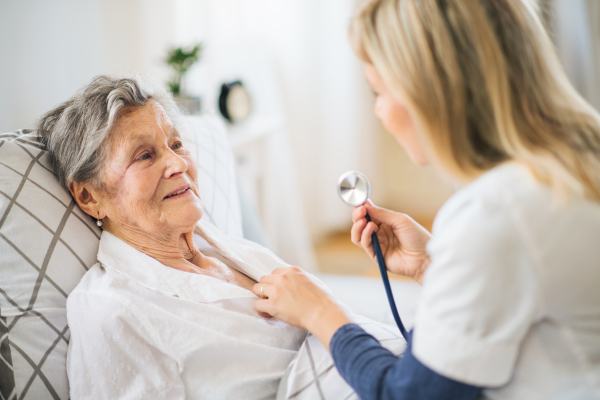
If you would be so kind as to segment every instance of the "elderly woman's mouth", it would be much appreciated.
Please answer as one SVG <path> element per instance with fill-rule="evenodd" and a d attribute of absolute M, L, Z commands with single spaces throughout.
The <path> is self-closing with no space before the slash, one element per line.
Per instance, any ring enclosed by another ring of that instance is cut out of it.
<path fill-rule="evenodd" d="M 165 196 L 163 200 L 172 198 L 181 197 L 181 196 L 186 194 L 190 191 L 190 187 L 188 186 L 187 186 L 177 189 L 166 196 Z"/>

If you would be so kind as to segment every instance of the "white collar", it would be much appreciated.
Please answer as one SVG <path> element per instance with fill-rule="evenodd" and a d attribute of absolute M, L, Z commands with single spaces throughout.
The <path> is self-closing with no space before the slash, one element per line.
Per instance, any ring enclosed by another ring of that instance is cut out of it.
<path fill-rule="evenodd" d="M 104 231 L 101 236 L 98 257 L 103 266 L 123 274 L 144 286 L 161 292 L 165 294 L 199 302 L 213 302 L 225 299 L 245 297 L 256 297 L 252 292 L 235 285 L 224 282 L 209 276 L 185 272 L 166 266 L 155 259 L 139 251 L 112 234 Z M 258 281 L 263 276 L 271 271 L 265 271 L 264 266 L 254 267 L 238 259 L 235 255 L 225 254 L 216 248 L 214 251 L 232 262 L 234 268 Z"/>

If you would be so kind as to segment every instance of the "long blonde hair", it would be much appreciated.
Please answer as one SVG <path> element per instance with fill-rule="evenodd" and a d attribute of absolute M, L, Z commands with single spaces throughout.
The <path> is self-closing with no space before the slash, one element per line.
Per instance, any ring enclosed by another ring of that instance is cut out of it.
<path fill-rule="evenodd" d="M 600 116 L 574 89 L 560 65 L 552 44 L 539 18 L 534 2 L 525 0 L 371 0 L 359 9 L 350 26 L 350 40 L 355 51 L 362 60 L 373 65 L 390 91 L 405 102 L 434 160 L 453 177 L 460 180 L 470 180 L 505 161 L 512 160 L 525 164 L 539 181 L 551 187 L 560 194 L 577 194 L 600 203 Z"/>

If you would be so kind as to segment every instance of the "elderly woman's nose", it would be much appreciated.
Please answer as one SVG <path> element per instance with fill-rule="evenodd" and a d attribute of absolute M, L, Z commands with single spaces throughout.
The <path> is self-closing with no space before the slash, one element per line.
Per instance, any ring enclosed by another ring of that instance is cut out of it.
<path fill-rule="evenodd" d="M 167 157 L 165 173 L 166 177 L 170 177 L 177 174 L 186 172 L 188 168 L 188 165 L 185 159 L 171 150 L 167 152 Z"/>

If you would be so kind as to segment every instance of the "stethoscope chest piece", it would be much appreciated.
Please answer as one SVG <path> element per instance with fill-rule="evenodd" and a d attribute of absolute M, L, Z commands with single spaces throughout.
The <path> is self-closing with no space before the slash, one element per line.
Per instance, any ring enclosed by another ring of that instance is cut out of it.
<path fill-rule="evenodd" d="M 356 171 L 349 171 L 343 174 L 342 174 L 338 181 L 338 193 L 342 200 L 347 204 L 354 207 L 364 204 L 370 198 L 370 183 L 366 176 L 360 172 Z"/>

